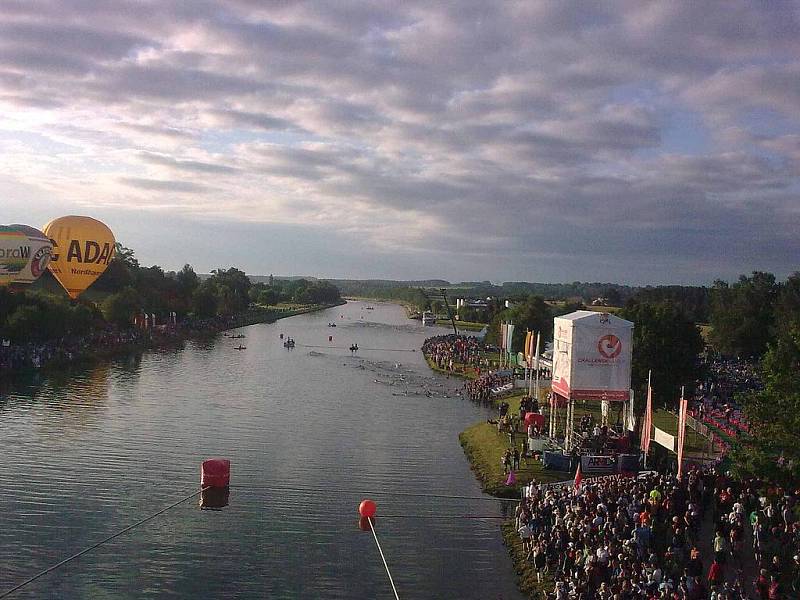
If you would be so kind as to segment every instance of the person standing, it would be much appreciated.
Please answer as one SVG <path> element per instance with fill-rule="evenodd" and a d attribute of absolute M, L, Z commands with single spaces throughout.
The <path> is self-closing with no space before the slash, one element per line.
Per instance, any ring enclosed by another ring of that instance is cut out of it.
<path fill-rule="evenodd" d="M 708 581 L 710 586 L 714 588 L 720 585 L 724 582 L 724 576 L 723 565 L 715 558 L 710 567 L 708 577 Z"/>
<path fill-rule="evenodd" d="M 754 587 L 758 596 L 759 600 L 768 600 L 769 588 L 769 581 L 767 578 L 767 573 L 766 569 L 761 569 L 758 577 L 754 583 Z"/>

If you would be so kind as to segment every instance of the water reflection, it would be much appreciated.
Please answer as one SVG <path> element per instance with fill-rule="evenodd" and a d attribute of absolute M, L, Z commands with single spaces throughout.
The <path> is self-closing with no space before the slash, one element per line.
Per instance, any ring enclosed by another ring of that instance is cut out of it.
<path fill-rule="evenodd" d="M 201 490 L 199 506 L 202 510 L 221 510 L 229 505 L 230 491 L 227 487 L 225 488 L 205 488 Z"/>

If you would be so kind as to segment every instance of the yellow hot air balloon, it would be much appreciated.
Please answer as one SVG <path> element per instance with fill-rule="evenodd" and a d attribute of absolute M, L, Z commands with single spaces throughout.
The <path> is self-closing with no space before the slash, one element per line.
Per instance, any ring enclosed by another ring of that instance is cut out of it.
<path fill-rule="evenodd" d="M 52 258 L 48 267 L 54 276 L 64 288 L 72 299 L 75 299 L 82 293 L 105 271 L 115 252 L 115 238 L 110 229 L 103 223 L 90 217 L 82 216 L 65 216 L 52 221 L 43 227 L 43 232 L 53 241 L 54 247 Z"/>
<path fill-rule="evenodd" d="M 28 236 L 14 227 L 8 226 L 0 226 L 0 286 L 4 286 L 16 281 L 30 263 L 31 257 L 31 247 L 28 241 Z"/>

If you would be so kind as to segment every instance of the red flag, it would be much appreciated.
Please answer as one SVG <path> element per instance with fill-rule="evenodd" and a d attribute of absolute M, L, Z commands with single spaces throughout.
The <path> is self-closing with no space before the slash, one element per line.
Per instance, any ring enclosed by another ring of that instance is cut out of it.
<path fill-rule="evenodd" d="M 651 440 L 652 420 L 652 389 L 650 383 L 650 372 L 648 378 L 647 398 L 646 407 L 642 428 L 641 437 L 641 442 L 640 446 L 645 455 L 648 453 Z"/>
<path fill-rule="evenodd" d="M 683 398 L 683 389 L 682 391 L 682 396 L 680 401 L 680 405 L 678 425 L 678 440 L 677 459 L 678 463 L 677 474 L 677 478 L 680 480 L 682 476 L 683 469 L 682 469 L 685 435 L 686 421 L 688 405 L 688 401 Z"/>
<path fill-rule="evenodd" d="M 580 457 L 579 460 L 578 465 L 575 476 L 574 485 L 575 492 L 577 492 L 580 488 L 582 480 L 581 466 L 580 461 Z"/>

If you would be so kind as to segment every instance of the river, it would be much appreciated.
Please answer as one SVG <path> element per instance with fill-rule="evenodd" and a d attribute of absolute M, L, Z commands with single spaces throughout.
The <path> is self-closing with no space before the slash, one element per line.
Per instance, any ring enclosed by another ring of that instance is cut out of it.
<path fill-rule="evenodd" d="M 188 342 L 183 349 L 149 353 L 62 374 L 3 382 L 0 395 L 0 594 L 41 570 L 198 490 L 200 462 L 207 457 L 226 457 L 232 461 L 230 503 L 223 511 L 200 510 L 195 497 L 33 582 L 10 598 L 308 598 L 377 599 L 394 597 L 373 537 L 357 528 L 357 505 L 363 497 L 378 502 L 377 532 L 401 598 L 519 599 L 511 563 L 501 542 L 499 520 L 463 517 L 500 515 L 501 501 L 435 498 L 428 495 L 482 496 L 456 437 L 467 425 L 488 417 L 487 410 L 455 395 L 462 382 L 430 373 L 419 350 L 424 337 L 448 330 L 421 326 L 394 304 L 351 302 L 344 306 L 241 329 L 246 338 Z M 293 336 L 298 347 L 285 350 L 278 334 Z M 352 342 L 360 346 L 355 356 L 347 349 Z"/>

